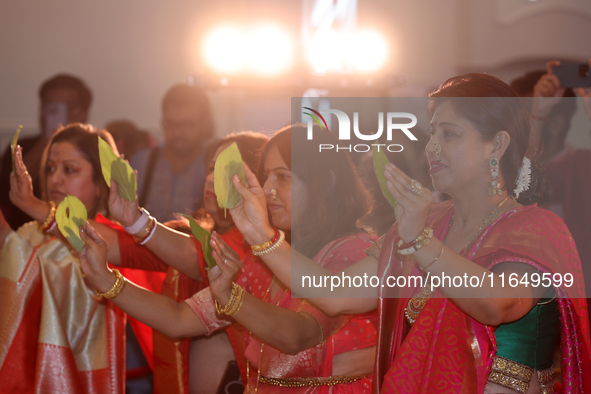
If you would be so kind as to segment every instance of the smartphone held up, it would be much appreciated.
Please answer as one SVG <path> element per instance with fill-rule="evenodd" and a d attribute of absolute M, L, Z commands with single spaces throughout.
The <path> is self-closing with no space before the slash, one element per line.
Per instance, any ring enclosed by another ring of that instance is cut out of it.
<path fill-rule="evenodd" d="M 590 65 L 587 63 L 571 63 L 567 64 L 561 64 L 554 67 L 552 71 L 558 78 L 562 87 L 565 88 L 575 88 L 582 87 L 584 88 L 591 87 L 591 74 Z"/>

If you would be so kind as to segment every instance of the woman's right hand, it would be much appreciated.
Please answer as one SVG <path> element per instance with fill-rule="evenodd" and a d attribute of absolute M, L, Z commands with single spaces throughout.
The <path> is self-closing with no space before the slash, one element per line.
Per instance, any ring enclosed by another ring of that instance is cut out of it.
<path fill-rule="evenodd" d="M 131 202 L 118 195 L 118 186 L 112 178 L 111 180 L 110 189 L 108 202 L 109 212 L 114 219 L 126 227 L 132 226 L 141 216 L 141 212 L 139 209 L 139 204 L 137 196 L 135 200 Z M 136 179 L 137 177 L 137 171 L 136 173 Z"/>
<path fill-rule="evenodd" d="M 17 146 L 15 154 L 15 164 L 16 174 L 11 172 L 10 181 L 10 189 L 9 196 L 12 203 L 20 209 L 31 216 L 31 211 L 40 203 L 46 205 L 41 200 L 36 197 L 33 192 L 33 183 L 31 178 L 23 161 L 22 154 L 22 147 Z"/>
<path fill-rule="evenodd" d="M 553 108 L 559 103 L 563 96 L 565 89 L 562 87 L 558 78 L 553 72 L 553 67 L 560 65 L 559 60 L 552 60 L 546 63 L 546 69 L 547 73 L 540 78 L 534 87 L 533 95 L 534 97 L 531 112 L 534 117 L 541 118 L 546 118 Z"/>
<path fill-rule="evenodd" d="M 234 186 L 242 198 L 234 208 L 230 209 L 230 213 L 235 224 L 242 234 L 247 242 L 252 245 L 257 244 L 261 244 L 273 238 L 275 232 L 269 223 L 265 193 L 258 180 L 249 168 L 245 164 L 245 171 L 247 186 L 243 185 L 238 176 L 235 174 L 232 180 Z"/>

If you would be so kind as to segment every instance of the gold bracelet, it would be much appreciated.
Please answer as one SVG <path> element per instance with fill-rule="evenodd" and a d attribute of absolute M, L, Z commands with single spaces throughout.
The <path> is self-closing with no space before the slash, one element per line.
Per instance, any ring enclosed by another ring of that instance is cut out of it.
<path fill-rule="evenodd" d="M 272 245 L 265 249 L 258 251 L 253 250 L 253 254 L 260 257 L 261 256 L 265 254 L 270 253 L 274 251 L 281 246 L 285 239 L 285 234 L 282 230 L 278 230 L 279 232 L 279 237 L 276 242 L 272 244 Z"/>
<path fill-rule="evenodd" d="M 102 293 L 95 289 L 96 296 L 103 297 L 108 299 L 112 299 L 120 295 L 124 288 L 126 283 L 125 277 L 116 269 L 111 269 L 116 275 L 117 278 L 111 289 L 104 293 Z"/>
<path fill-rule="evenodd" d="M 225 314 L 229 316 L 231 316 L 238 312 L 242 306 L 244 301 L 245 296 L 245 292 L 243 288 L 238 285 L 236 285 L 236 286 L 238 290 L 238 294 L 234 303 L 228 306 L 227 306 Z"/>
<path fill-rule="evenodd" d="M 240 286 L 232 282 L 232 290 L 231 294 L 230 299 L 227 304 L 223 307 L 221 307 L 217 300 L 214 300 L 216 311 L 219 315 L 223 314 L 231 316 L 238 312 L 242 306 L 244 301 L 245 295 L 244 289 Z"/>
<path fill-rule="evenodd" d="M 237 303 L 240 296 L 240 291 L 239 286 L 234 283 L 232 283 L 232 289 L 230 298 L 226 305 L 222 308 L 217 301 L 215 302 L 216 308 L 216 312 L 219 314 L 227 314 Z"/>
<path fill-rule="evenodd" d="M 442 246 L 440 251 L 436 258 L 429 264 L 425 267 L 422 268 L 423 271 L 427 269 L 431 266 L 442 256 L 444 252 L 445 245 L 442 241 Z"/>
<path fill-rule="evenodd" d="M 42 225 L 41 224 L 39 228 L 42 232 L 48 229 L 55 218 L 56 209 L 56 205 L 53 201 L 49 201 L 48 203 L 50 207 L 50 210 L 46 219 Z"/>
<path fill-rule="evenodd" d="M 280 235 L 279 230 L 278 228 L 274 228 L 275 233 L 273 237 L 269 240 L 261 244 L 257 244 L 251 245 L 251 249 L 254 251 L 260 251 L 268 248 L 275 242 L 279 239 Z"/>

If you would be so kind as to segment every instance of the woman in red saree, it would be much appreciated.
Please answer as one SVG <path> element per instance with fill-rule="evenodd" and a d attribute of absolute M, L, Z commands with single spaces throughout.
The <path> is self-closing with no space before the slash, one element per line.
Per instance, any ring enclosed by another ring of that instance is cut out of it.
<path fill-rule="evenodd" d="M 329 318 L 307 303 L 292 297 L 283 284 L 273 279 L 261 262 L 250 255 L 235 282 L 246 290 L 241 308 L 230 319 L 216 312 L 212 292 L 220 304 L 226 304 L 229 290 L 233 289 L 232 280 L 240 268 L 239 260 L 232 256 L 217 263 L 224 268 L 215 268 L 209 271 L 210 289 L 203 290 L 186 302 L 179 304 L 139 288 L 129 283 L 113 301 L 121 308 L 140 320 L 172 337 L 201 335 L 229 325 L 235 320 L 248 330 L 246 356 L 250 364 L 246 392 L 368 392 L 371 388 L 370 374 L 373 368 L 376 335 L 375 314 Z M 346 155 L 310 155 L 303 168 L 291 169 L 292 135 L 299 144 L 306 144 L 305 128 L 293 126 L 280 131 L 266 146 L 263 157 L 266 193 L 251 172 L 246 169 L 251 191 L 256 191 L 260 199 L 268 201 L 273 223 L 280 228 L 291 230 L 292 213 L 295 219 L 309 225 L 311 238 L 302 246 L 302 251 L 330 269 L 339 270 L 360 258 L 371 244 L 369 236 L 358 227 L 358 222 L 368 211 L 370 206 L 368 196 Z M 83 268 L 91 281 L 100 291 L 112 286 L 116 278 L 104 266 L 104 243 L 89 226 L 89 235 L 84 235 L 88 246 L 82 253 Z M 325 217 L 334 217 L 338 206 L 317 205 L 317 200 L 310 197 L 318 194 L 335 197 L 344 194 L 350 197 L 343 209 L 349 214 L 335 218 L 343 225 L 337 228 Z M 306 177 L 320 173 L 323 181 L 318 189 L 311 188 Z M 214 244 L 220 245 L 220 238 L 216 236 Z M 328 133 L 324 138 L 332 140 Z"/>
<path fill-rule="evenodd" d="M 178 302 L 182 302 L 209 285 L 202 245 L 193 236 L 177 231 L 179 226 L 187 227 L 184 232 L 191 232 L 185 223 L 172 222 L 164 224 L 158 223 L 152 237 L 141 247 L 128 233 L 111 231 L 103 227 L 96 227 L 109 246 L 109 262 L 114 261 L 113 256 L 121 256 L 115 265 L 133 270 L 120 270 L 126 277 L 145 287 L 142 282 L 137 282 L 137 272 L 148 271 L 167 272 L 161 288 L 147 287 Z M 242 376 L 246 379 L 246 363 L 244 357 L 245 344 L 241 328 L 236 324 L 226 328 L 225 332 L 219 332 L 216 336 L 174 340 L 156 330 L 148 338 L 151 347 L 142 346 L 154 369 L 154 393 L 181 393 L 185 392 L 216 393 L 229 361 L 236 360 Z M 261 149 L 268 138 L 262 134 L 243 132 L 225 136 L 210 147 L 206 158 L 208 165 L 204 187 L 202 225 L 206 228 L 212 227 L 243 258 L 247 251 L 242 234 L 234 227 L 230 216 L 224 217 L 224 211 L 218 207 L 213 184 L 213 172 L 217 156 L 235 141 L 246 165 L 254 169 L 258 166 Z M 136 202 L 128 204 L 117 195 L 117 187 L 114 183 L 109 202 L 113 217 L 129 229 L 141 214 Z M 135 325 L 142 324 L 134 320 Z"/>
<path fill-rule="evenodd" d="M 0 393 L 123 393 L 125 382 L 125 315 L 108 300 L 102 300 L 87 288 L 79 263 L 78 255 L 57 230 L 50 203 L 58 204 L 68 195 L 75 195 L 85 204 L 90 219 L 107 213 L 108 188 L 103 179 L 98 154 L 98 135 L 116 149 L 111 135 L 102 130 L 97 130 L 88 125 L 73 124 L 55 132 L 42 156 L 41 181 L 45 202 L 33 197 L 31 180 L 22 161 L 21 148 L 16 149 L 16 173 L 11 176 L 11 200 L 37 220 L 26 224 L 16 232 L 11 231 L 0 240 L 0 300 Z"/>
<path fill-rule="evenodd" d="M 369 256 L 344 270 L 341 274 L 377 276 L 384 287 L 378 287 L 377 299 L 351 298 L 351 287 L 331 288 L 331 298 L 305 298 L 327 314 L 360 313 L 379 305 L 380 331 L 373 392 L 402 393 L 554 393 L 552 354 L 560 337 L 563 392 L 582 393 L 591 391 L 591 370 L 589 366 L 589 330 L 580 262 L 571 236 L 561 219 L 535 205 L 544 195 L 544 183 L 535 160 L 536 152 L 527 152 L 530 132 L 528 115 L 512 89 L 496 78 L 482 74 L 467 74 L 450 79 L 432 95 L 431 140 L 426 150 L 435 189 L 452 195 L 452 201 L 432 205 L 431 193 L 391 164 L 384 171 L 389 191 L 398 202 L 396 210 L 397 223 L 368 252 Z M 273 253 L 263 256 L 264 262 L 280 280 L 290 284 L 291 268 L 286 257 L 291 255 L 291 266 L 304 267 L 307 275 L 320 277 L 331 274 L 302 256 L 295 255 L 285 243 Z M 246 238 L 267 231 L 255 195 L 245 198 L 245 224 L 234 218 Z M 479 279 L 467 285 L 437 284 L 426 279 L 444 276 Z M 392 280 L 412 276 L 422 279 L 419 286 L 391 287 Z M 544 286 L 540 278 L 551 277 Z"/>

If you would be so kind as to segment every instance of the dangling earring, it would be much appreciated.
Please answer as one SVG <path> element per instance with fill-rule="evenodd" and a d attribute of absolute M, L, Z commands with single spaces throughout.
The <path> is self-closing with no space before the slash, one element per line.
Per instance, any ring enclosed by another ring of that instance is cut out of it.
<path fill-rule="evenodd" d="M 440 156 L 442 148 L 441 147 L 437 142 L 433 142 L 433 144 L 436 160 L 437 162 L 441 162 L 441 160 Z"/>
<path fill-rule="evenodd" d="M 502 195 L 502 191 L 499 186 L 499 171 L 498 160 L 495 158 L 491 158 L 489 162 L 491 173 L 491 185 L 489 188 L 489 195 L 492 196 L 498 195 Z"/>

